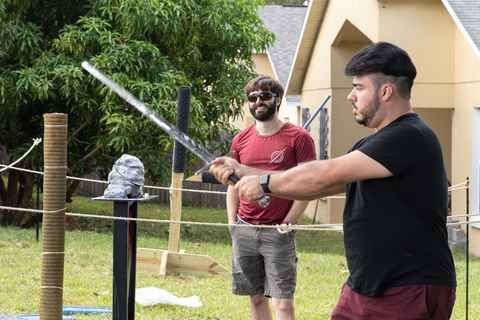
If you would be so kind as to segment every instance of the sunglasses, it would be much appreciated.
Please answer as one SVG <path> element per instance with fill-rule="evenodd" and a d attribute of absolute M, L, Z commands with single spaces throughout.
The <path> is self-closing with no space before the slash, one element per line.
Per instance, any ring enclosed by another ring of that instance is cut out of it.
<path fill-rule="evenodd" d="M 264 92 L 259 94 L 254 94 L 248 95 L 248 101 L 252 103 L 254 103 L 256 102 L 259 97 L 261 101 L 267 101 L 271 99 L 272 97 L 276 97 L 277 95 L 273 93 L 268 92 Z"/>

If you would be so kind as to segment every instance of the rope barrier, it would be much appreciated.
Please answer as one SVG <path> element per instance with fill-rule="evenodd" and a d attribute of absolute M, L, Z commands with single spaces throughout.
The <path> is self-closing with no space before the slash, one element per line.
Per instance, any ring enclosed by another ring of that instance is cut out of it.
<path fill-rule="evenodd" d="M 465 182 L 455 185 L 449 187 L 449 190 L 452 189 L 462 186 L 470 187 L 469 186 L 469 180 L 466 180 Z"/>
<path fill-rule="evenodd" d="M 95 218 L 114 220 L 134 221 L 141 222 L 155 222 L 169 224 L 180 224 L 191 225 L 214 226 L 230 227 L 235 226 L 240 227 L 263 228 L 279 228 L 279 225 L 255 225 L 243 224 L 239 225 L 235 224 L 213 223 L 201 222 L 186 221 L 166 220 L 150 219 L 136 218 L 118 217 L 99 215 L 94 215 L 78 213 L 68 212 L 64 214 L 69 216 L 73 216 Z M 317 225 L 317 228 L 304 228 L 309 226 L 302 225 L 298 225 L 294 226 L 290 225 L 289 228 L 292 230 L 311 230 L 315 229 L 315 231 L 320 230 L 330 231 L 333 229 L 327 229 L 322 225 Z M 282 229 L 286 229 L 284 226 Z"/>
<path fill-rule="evenodd" d="M 143 222 L 157 223 L 176 224 L 195 225 L 232 227 L 230 226 L 261 228 L 279 228 L 279 225 L 252 225 L 246 224 L 238 225 L 234 224 L 214 223 L 203 222 L 183 221 L 153 219 L 135 218 L 119 217 L 100 215 L 95 215 L 69 212 L 65 212 L 65 215 L 70 216 L 115 220 L 119 220 Z M 298 225 L 281 226 L 282 230 L 286 230 L 288 232 L 292 230 L 313 231 L 339 231 L 343 230 L 343 223 L 335 223 L 333 224 Z M 12 207 L 0 206 L 0 209 L 13 210 L 19 211 L 49 213 L 57 213 L 67 209 L 65 208 L 54 211 L 49 211 Z M 457 222 L 447 223 L 446 226 L 464 224 L 477 223 L 480 221 L 466 221 L 464 222 Z M 450 216 L 447 218 L 460 217 L 480 216 L 480 212 L 476 214 L 460 215 Z"/>
<path fill-rule="evenodd" d="M 36 146 L 40 143 L 41 143 L 42 139 L 41 138 L 37 138 L 32 140 L 34 141 L 33 143 L 29 150 L 20 158 L 16 161 L 8 166 L 5 166 L 5 168 L 1 169 L 0 172 L 4 171 L 9 168 L 13 168 L 13 166 L 25 158 L 33 149 Z"/>
<path fill-rule="evenodd" d="M 4 168 L 0 170 L 0 172 L 10 168 L 15 170 L 24 171 L 37 174 L 44 174 L 44 172 L 26 169 L 14 167 L 14 165 L 19 162 L 28 155 L 35 146 L 42 142 L 42 138 L 33 139 L 34 142 L 30 149 L 19 159 L 15 162 L 8 166 L 0 164 Z M 226 192 L 218 191 L 188 189 L 168 187 L 148 186 L 144 186 L 144 188 L 156 189 L 163 190 L 169 190 L 170 193 L 175 190 L 175 191 L 196 192 L 200 193 L 221 194 L 226 194 Z M 108 184 L 108 181 L 97 180 L 70 176 L 67 176 L 67 179 L 98 183 Z M 450 187 L 449 186 L 448 191 L 454 191 L 469 188 L 469 181 L 464 182 Z M 338 199 L 345 198 L 345 196 L 331 196 L 327 197 L 324 197 L 324 199 L 330 198 L 331 199 Z"/>
<path fill-rule="evenodd" d="M 0 170 L 0 172 L 10 168 L 15 170 L 24 171 L 37 174 L 44 174 L 43 172 L 26 169 L 14 167 L 14 165 L 19 162 L 28 155 L 35 146 L 42 142 L 42 138 L 38 138 L 34 140 L 33 138 L 34 142 L 30 149 L 19 159 L 15 162 L 8 166 L 0 164 L 4 168 Z M 188 189 L 168 187 L 148 186 L 144 186 L 144 188 L 156 189 L 163 190 L 169 190 L 170 193 L 175 190 L 177 191 L 194 192 L 202 193 L 219 194 L 226 194 L 226 192 L 218 191 Z M 108 184 L 108 182 L 106 181 L 91 179 L 69 176 L 67 176 L 67 179 L 98 183 Z M 465 182 L 452 186 L 447 189 L 450 191 L 460 190 L 464 189 L 469 188 L 469 181 L 465 181 Z M 341 199 L 346 197 L 344 196 L 331 196 L 327 197 L 324 197 L 324 199 L 330 198 L 331 199 Z"/>
<path fill-rule="evenodd" d="M 456 215 L 448 216 L 448 218 L 466 217 L 477 216 L 479 216 L 480 214 L 480 213 L 476 213 L 478 214 L 472 214 L 460 215 Z"/>
<path fill-rule="evenodd" d="M 77 213 L 71 213 L 67 212 L 64 214 L 71 216 L 79 216 L 106 219 L 130 220 L 144 222 L 153 222 L 175 224 L 206 225 L 215 226 L 236 226 L 245 227 L 268 228 L 278 228 L 278 226 L 260 225 L 250 225 L 246 224 L 238 225 L 233 224 L 211 223 L 185 221 L 165 220 L 117 217 L 97 215 L 92 215 Z M 327 231 L 343 229 L 343 225 L 341 222 L 337 224 L 305 225 L 294 225 L 282 226 L 282 232 L 289 232 L 293 230 L 320 231 Z M 41 143 L 42 139 L 41 138 L 33 139 L 34 142 L 31 147 L 23 156 L 13 163 L 7 166 L 2 164 L 0 166 L 4 167 L 0 172 L 1 172 L 7 169 L 11 169 L 38 174 L 44 174 L 44 172 L 20 168 L 15 167 L 13 166 L 23 159 L 32 151 L 34 147 Z M 189 192 L 209 193 L 218 194 L 226 194 L 226 192 L 177 188 L 170 187 L 144 186 L 144 188 L 167 190 L 171 193 L 175 190 Z M 67 209 L 63 208 L 55 211 L 47 211 L 13 207 L 0 206 L 0 209 L 30 212 L 57 213 Z M 453 191 L 467 189 L 470 187 L 468 180 L 459 184 L 449 187 L 447 191 Z M 107 184 L 107 181 L 68 176 L 66 177 L 68 179 Z M 467 221 L 463 222 L 446 223 L 447 226 L 454 225 L 474 223 L 478 223 L 478 221 Z M 457 215 L 449 216 L 449 218 L 479 216 L 480 214 Z M 330 196 L 325 198 L 345 198 L 345 196 Z"/>
<path fill-rule="evenodd" d="M 47 211 L 35 209 L 22 208 L 16 207 L 0 206 L 0 209 L 4 209 L 14 211 L 21 211 L 30 212 L 37 213 L 35 212 L 48 213 L 58 213 L 64 210 L 66 210 L 66 208 L 64 208 L 54 211 Z"/>
<path fill-rule="evenodd" d="M 218 191 L 201 190 L 189 189 L 178 188 L 166 187 L 153 186 L 145 185 L 144 188 L 156 189 L 163 190 L 169 190 L 171 194 L 171 192 L 175 190 L 187 192 L 207 193 L 218 194 L 226 194 L 226 192 Z M 69 176 L 67 176 L 67 179 L 84 181 L 97 183 L 108 184 L 108 181 L 97 180 L 93 179 L 84 178 Z M 469 188 L 469 184 L 466 180 L 465 182 L 449 187 L 447 191 L 452 191 L 461 190 Z M 1 167 L 6 167 L 4 170 L 8 167 L 8 168 L 16 170 L 29 172 L 32 173 L 44 175 L 44 172 L 20 168 L 8 166 L 0 164 Z M 329 196 L 327 197 L 323 197 L 323 199 L 342 199 L 346 196 Z M 464 187 L 458 187 L 462 185 Z"/>

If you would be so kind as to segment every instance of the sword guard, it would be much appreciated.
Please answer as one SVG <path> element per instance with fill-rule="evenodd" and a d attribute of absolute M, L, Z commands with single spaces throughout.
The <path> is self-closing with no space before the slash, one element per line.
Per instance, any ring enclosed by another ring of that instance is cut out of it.
<path fill-rule="evenodd" d="M 204 172 L 205 171 L 210 168 L 211 164 L 212 163 L 208 163 L 208 164 L 197 171 L 196 170 L 195 175 L 197 175 Z M 229 157 L 235 153 L 235 151 L 230 151 L 230 152 L 220 157 Z"/>
<path fill-rule="evenodd" d="M 268 206 L 270 202 L 270 200 L 269 196 L 264 196 L 263 198 L 258 201 L 260 206 L 261 207 L 263 208 Z"/>

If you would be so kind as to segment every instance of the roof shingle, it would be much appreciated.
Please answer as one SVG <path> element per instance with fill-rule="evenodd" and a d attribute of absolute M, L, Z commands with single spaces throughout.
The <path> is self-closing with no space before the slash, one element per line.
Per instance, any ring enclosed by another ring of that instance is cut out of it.
<path fill-rule="evenodd" d="M 268 49 L 271 59 L 279 81 L 284 87 L 286 86 L 290 70 L 292 65 L 295 52 L 300 36 L 308 6 L 286 6 L 270 5 L 263 8 L 259 8 L 258 13 L 268 30 L 276 35 L 276 39 L 272 47 Z"/>
<path fill-rule="evenodd" d="M 476 0 L 446 0 L 450 5 L 453 10 L 470 37 L 478 49 L 480 49 L 480 1 Z"/>

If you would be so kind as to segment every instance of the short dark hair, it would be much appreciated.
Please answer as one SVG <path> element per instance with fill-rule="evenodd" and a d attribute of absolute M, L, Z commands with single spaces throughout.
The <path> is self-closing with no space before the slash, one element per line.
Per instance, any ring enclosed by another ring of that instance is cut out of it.
<path fill-rule="evenodd" d="M 377 42 L 363 48 L 354 54 L 352 58 L 347 64 L 344 71 L 346 76 L 354 76 L 372 74 L 372 81 L 377 89 L 382 85 L 387 82 L 391 83 L 396 89 L 401 97 L 405 99 L 410 99 L 411 89 L 417 73 L 414 65 L 406 51 L 393 44 L 386 42 Z"/>
<path fill-rule="evenodd" d="M 269 76 L 260 76 L 249 81 L 247 85 L 245 86 L 244 90 L 247 96 L 254 91 L 260 90 L 264 92 L 271 92 L 276 94 L 280 98 L 280 102 L 277 107 L 277 111 L 279 110 L 283 97 L 284 93 L 284 89 L 279 81 Z"/>

